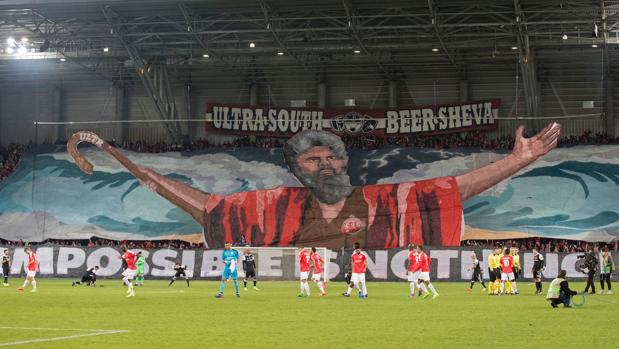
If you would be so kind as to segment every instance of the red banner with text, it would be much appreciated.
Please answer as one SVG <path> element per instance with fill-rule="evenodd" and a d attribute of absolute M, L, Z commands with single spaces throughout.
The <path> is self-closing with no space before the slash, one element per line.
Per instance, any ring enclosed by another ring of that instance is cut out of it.
<path fill-rule="evenodd" d="M 321 108 L 283 108 L 233 105 L 214 103 L 208 103 L 206 113 L 206 127 L 207 131 L 229 134 L 255 135 L 275 137 L 289 137 L 303 130 L 326 130 L 342 136 L 371 135 L 386 137 L 391 136 L 426 135 L 479 130 L 495 130 L 498 126 L 498 113 L 501 99 L 489 99 L 478 101 L 443 105 L 417 106 L 410 108 L 370 109 L 353 107 L 319 109 Z"/>

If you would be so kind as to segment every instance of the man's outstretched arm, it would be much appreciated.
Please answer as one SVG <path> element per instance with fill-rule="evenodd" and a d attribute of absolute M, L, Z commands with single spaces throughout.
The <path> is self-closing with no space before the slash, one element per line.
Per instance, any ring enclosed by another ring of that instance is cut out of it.
<path fill-rule="evenodd" d="M 515 145 L 511 154 L 493 163 L 467 173 L 456 177 L 460 195 L 462 201 L 481 193 L 502 181 L 510 177 L 556 147 L 560 134 L 560 125 L 556 123 L 551 123 L 542 130 L 536 135 L 530 138 L 523 138 L 524 127 L 520 126 L 516 131 Z"/>
<path fill-rule="evenodd" d="M 72 135 L 67 145 L 68 151 L 82 171 L 88 174 L 92 174 L 94 166 L 77 150 L 78 144 L 82 142 L 90 143 L 100 148 L 112 156 L 124 166 L 128 171 L 139 179 L 142 184 L 147 186 L 151 190 L 157 193 L 178 207 L 189 213 L 195 220 L 202 224 L 204 220 L 203 213 L 204 206 L 208 198 L 209 194 L 177 181 L 170 179 L 155 172 L 149 169 L 141 168 L 127 158 L 124 154 L 101 139 L 96 133 L 85 131 L 78 131 Z"/>
<path fill-rule="evenodd" d="M 205 204 L 209 196 L 209 194 L 178 181 L 170 179 L 150 169 L 139 167 L 140 171 L 149 179 L 145 180 L 140 180 L 141 184 L 145 185 L 151 190 L 157 193 L 175 205 L 188 213 L 197 221 L 203 225 L 204 217 L 204 210 Z"/>

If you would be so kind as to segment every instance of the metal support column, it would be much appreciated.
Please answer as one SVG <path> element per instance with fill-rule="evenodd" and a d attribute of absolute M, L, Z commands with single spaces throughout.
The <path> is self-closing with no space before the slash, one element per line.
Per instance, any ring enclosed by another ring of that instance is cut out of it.
<path fill-rule="evenodd" d="M 389 87 L 388 92 L 389 90 L 388 101 L 388 107 L 391 108 L 397 108 L 398 106 L 398 86 L 397 81 L 393 80 L 389 80 Z"/>
<path fill-rule="evenodd" d="M 319 82 L 317 86 L 317 93 L 318 107 L 321 108 L 326 108 L 327 106 L 327 86 L 325 82 Z"/>
<path fill-rule="evenodd" d="M 115 121 L 128 121 L 128 105 L 127 101 L 126 90 L 124 86 L 114 86 L 115 96 Z M 115 127 L 114 134 L 117 141 L 123 143 L 128 135 L 127 129 L 129 124 L 125 123 L 118 123 Z"/>
<path fill-rule="evenodd" d="M 64 116 L 63 107 L 63 90 L 61 86 L 52 87 L 51 96 L 51 107 L 52 119 L 53 121 L 62 122 L 66 121 Z M 56 131 L 56 136 L 54 140 L 56 142 L 60 141 L 65 142 L 67 137 L 66 132 L 66 126 L 63 124 L 58 124 Z"/>
<path fill-rule="evenodd" d="M 607 131 L 607 133 L 612 135 L 615 137 L 619 136 L 618 127 L 616 127 L 617 119 L 615 113 L 614 90 L 614 79 L 610 77 L 607 77 L 606 80 L 605 92 L 606 96 L 606 104 L 604 112 L 605 112 L 605 128 Z"/>

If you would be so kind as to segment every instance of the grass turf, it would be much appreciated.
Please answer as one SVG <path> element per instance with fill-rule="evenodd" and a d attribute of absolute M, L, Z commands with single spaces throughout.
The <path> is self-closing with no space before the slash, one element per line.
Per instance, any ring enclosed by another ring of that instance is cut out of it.
<path fill-rule="evenodd" d="M 392 347 L 455 348 L 512 345 L 530 348 L 547 348 L 551 342 L 553 348 L 607 347 L 619 320 L 619 295 L 588 295 L 584 307 L 569 309 L 552 309 L 542 296 L 533 295 L 534 285 L 520 282 L 521 296 L 486 296 L 478 284 L 470 295 L 466 293 L 467 283 L 434 283 L 441 296 L 437 299 L 408 299 L 408 283 L 368 283 L 369 299 L 343 298 L 344 283 L 329 283 L 328 296 L 320 297 L 315 286 L 311 284 L 313 295 L 309 298 L 297 298 L 298 282 L 259 282 L 260 291 L 241 291 L 241 299 L 234 297 L 232 281 L 227 283 L 225 299 L 214 299 L 219 283 L 202 281 L 192 282 L 190 289 L 182 280 L 167 288 L 167 281 L 146 281 L 146 286 L 136 288 L 136 298 L 125 299 L 125 288 L 116 280 L 100 281 L 100 287 L 71 286 L 67 279 L 39 279 L 39 293 L 19 292 L 15 289 L 21 281 L 13 279 L 10 287 L 0 288 L 2 302 L 0 326 L 0 345 L 27 340 L 72 336 L 76 338 L 22 344 L 17 347 L 34 348 L 202 348 L 207 347 L 224 348 L 365 348 Z M 126 330 L 130 332 L 81 337 L 77 336 L 94 333 L 82 330 Z M 584 283 L 571 283 L 572 288 L 582 291 Z"/>

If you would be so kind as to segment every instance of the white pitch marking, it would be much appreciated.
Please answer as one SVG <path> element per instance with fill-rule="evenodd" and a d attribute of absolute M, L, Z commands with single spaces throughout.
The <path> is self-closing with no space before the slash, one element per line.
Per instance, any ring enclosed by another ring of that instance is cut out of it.
<path fill-rule="evenodd" d="M 67 336 L 35 339 L 20 341 L 0 343 L 0 347 L 7 346 L 13 346 L 25 344 L 38 343 L 52 341 L 56 341 L 72 339 L 78 338 L 111 334 L 126 333 L 131 331 L 125 330 L 102 330 L 72 329 L 50 328 L 38 328 L 16 327 L 0 327 L 0 329 L 12 329 L 35 330 L 62 331 L 87 331 L 95 333 L 90 333 Z"/>
<path fill-rule="evenodd" d="M 34 328 L 30 327 L 18 327 L 0 326 L 0 329 L 15 329 L 32 330 L 36 330 L 57 331 L 81 331 L 98 332 L 119 331 L 124 331 L 126 330 L 122 330 L 100 329 L 75 329 L 53 328 L 44 328 L 38 327 Z"/>

